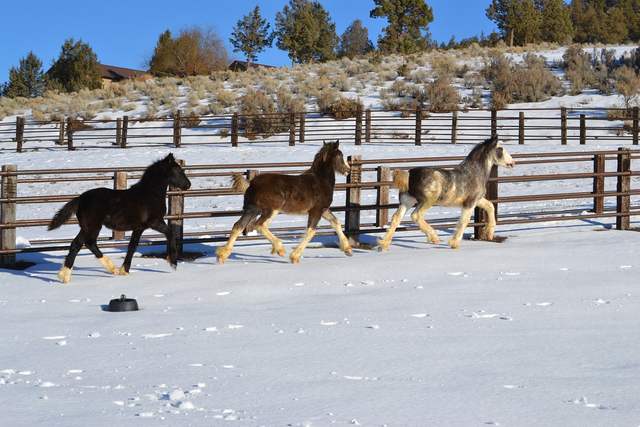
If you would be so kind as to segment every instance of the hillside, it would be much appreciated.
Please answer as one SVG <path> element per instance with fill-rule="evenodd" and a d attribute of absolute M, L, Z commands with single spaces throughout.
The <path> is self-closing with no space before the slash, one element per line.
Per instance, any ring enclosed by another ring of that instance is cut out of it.
<path fill-rule="evenodd" d="M 496 91 L 496 82 L 491 80 L 491 64 L 498 58 L 508 58 L 514 67 L 527 60 L 527 53 L 544 58 L 543 67 L 557 78 L 557 82 L 545 73 L 541 88 L 534 87 L 539 76 L 524 75 L 525 81 L 511 91 L 522 92 L 519 99 L 501 103 L 500 107 L 543 102 L 543 106 L 623 106 L 623 100 L 615 92 L 615 70 L 629 57 L 636 46 L 586 46 L 581 49 L 591 55 L 593 63 L 604 56 L 613 60 L 604 76 L 593 72 L 593 82 L 577 89 L 562 66 L 565 47 L 487 48 L 473 46 L 463 50 L 435 51 L 405 57 L 376 55 L 352 60 L 347 58 L 321 64 L 298 65 L 292 68 L 260 69 L 243 72 L 223 72 L 207 76 L 179 78 L 158 78 L 146 81 L 130 81 L 98 90 L 70 94 L 48 93 L 34 100 L 1 98 L 0 103 L 0 120 L 13 121 L 18 114 L 36 120 L 56 120 L 62 117 L 79 117 L 83 119 L 112 119 L 126 115 L 135 118 L 164 118 L 179 110 L 188 115 L 217 115 L 254 108 L 250 112 L 302 110 L 322 110 L 342 97 L 360 100 L 365 107 L 388 110 L 413 109 L 419 103 L 446 111 L 456 105 L 462 108 L 489 107 L 497 102 L 491 94 Z M 258 90 L 269 99 L 255 106 L 256 93 L 251 90 Z M 526 71 L 536 67 L 536 63 L 527 63 L 521 68 Z M 454 93 L 447 92 L 446 86 L 454 88 Z"/>

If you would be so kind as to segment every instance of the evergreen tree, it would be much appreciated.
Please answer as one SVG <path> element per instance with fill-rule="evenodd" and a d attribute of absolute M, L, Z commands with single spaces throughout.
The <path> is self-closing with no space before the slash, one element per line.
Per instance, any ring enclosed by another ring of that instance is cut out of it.
<path fill-rule="evenodd" d="M 360 20 L 355 20 L 345 31 L 341 36 L 338 51 L 340 56 L 345 56 L 351 58 L 359 55 L 363 55 L 374 50 L 373 45 L 368 36 L 368 29 L 364 26 Z"/>
<path fill-rule="evenodd" d="M 55 62 L 47 73 L 47 77 L 52 87 L 63 90 L 67 92 L 76 92 L 83 88 L 92 89 L 96 89 L 100 88 L 102 84 L 100 74 L 98 68 L 98 61 L 96 55 L 89 45 L 79 40 L 68 39 L 63 44 L 59 58 Z"/>
<path fill-rule="evenodd" d="M 492 0 L 492 2 L 486 10 L 486 16 L 496 24 L 500 30 L 503 36 L 508 42 L 511 47 L 515 44 L 520 45 L 535 42 L 539 39 L 542 16 L 540 11 L 533 0 Z"/>
<path fill-rule="evenodd" d="M 605 26 L 607 30 L 603 35 L 603 42 L 612 44 L 617 43 L 621 43 L 628 40 L 629 34 L 628 22 L 622 10 L 618 7 L 613 7 L 608 9 L 606 15 Z"/>
<path fill-rule="evenodd" d="M 40 96 L 44 91 L 45 86 L 44 75 L 42 69 L 42 62 L 32 51 L 24 58 L 20 59 L 18 68 L 12 67 L 9 72 L 9 79 L 4 88 L 0 93 L 4 96 L 11 97 L 24 97 L 31 98 Z"/>
<path fill-rule="evenodd" d="M 540 37 L 543 41 L 561 43 L 566 43 L 573 40 L 574 32 L 573 25 L 569 9 L 563 0 L 539 0 L 538 7 L 541 12 Z"/>
<path fill-rule="evenodd" d="M 174 41 L 170 31 L 166 29 L 159 37 L 152 57 L 149 63 L 150 72 L 156 75 L 175 75 L 177 67 L 176 68 L 175 59 L 173 54 L 174 46 Z"/>
<path fill-rule="evenodd" d="M 374 0 L 375 8 L 370 11 L 370 18 L 387 18 L 388 24 L 378 41 L 378 48 L 385 53 L 397 53 L 408 54 L 418 52 L 425 49 L 429 46 L 430 38 L 428 27 L 434 18 L 432 8 L 423 0 Z"/>
<path fill-rule="evenodd" d="M 260 10 L 257 5 L 252 12 L 239 20 L 233 30 L 230 41 L 234 47 L 234 52 L 243 52 L 249 64 L 257 59 L 257 55 L 267 47 L 271 47 L 275 35 L 270 33 L 270 26 L 266 19 L 261 18 Z"/>
<path fill-rule="evenodd" d="M 335 25 L 331 20 L 330 15 L 318 1 L 302 0 L 291 0 L 276 16 L 276 43 L 278 48 L 287 52 L 292 61 L 299 63 L 315 61 L 326 61 L 334 58 L 338 39 L 335 29 Z"/>

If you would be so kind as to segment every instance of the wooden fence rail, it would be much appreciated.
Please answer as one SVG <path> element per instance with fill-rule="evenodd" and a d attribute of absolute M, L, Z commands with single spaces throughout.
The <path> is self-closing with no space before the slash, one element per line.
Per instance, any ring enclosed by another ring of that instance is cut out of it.
<path fill-rule="evenodd" d="M 553 153 L 533 153 L 514 155 L 520 166 L 528 165 L 533 168 L 543 165 L 572 163 L 580 166 L 579 172 L 551 173 L 509 176 L 498 176 L 498 169 L 494 167 L 487 189 L 487 196 L 495 205 L 499 225 L 527 224 L 554 221 L 569 221 L 614 218 L 618 229 L 627 231 L 631 226 L 631 217 L 640 215 L 640 204 L 632 204 L 634 196 L 640 200 L 640 188 L 634 188 L 632 178 L 640 175 L 632 170 L 632 160 L 640 159 L 640 152 L 621 147 L 620 150 Z M 10 266 L 16 262 L 16 253 L 66 250 L 72 238 L 32 240 L 29 248 L 17 248 L 16 229 L 46 226 L 51 218 L 23 219 L 17 218 L 17 205 L 24 205 L 48 203 L 60 205 L 73 198 L 75 194 L 59 195 L 19 196 L 20 185 L 39 183 L 68 183 L 82 181 L 104 181 L 113 180 L 115 188 L 125 188 L 127 180 L 139 179 L 144 167 L 116 168 L 89 168 L 30 170 L 19 170 L 13 165 L 3 165 L 0 174 L 0 266 Z M 353 167 L 345 183 L 336 185 L 336 192 L 344 194 L 345 204 L 331 209 L 345 214 L 344 228 L 350 237 L 357 240 L 361 234 L 383 232 L 389 220 L 389 210 L 396 208 L 397 204 L 390 203 L 390 178 L 392 169 L 406 168 L 412 165 L 436 165 L 440 167 L 451 167 L 463 158 L 458 156 L 382 159 L 365 159 L 353 155 L 349 160 Z M 181 251 L 183 243 L 224 241 L 227 231 L 184 232 L 184 222 L 204 218 L 211 219 L 239 216 L 242 203 L 241 197 L 237 197 L 237 210 L 190 211 L 185 209 L 185 198 L 206 197 L 214 199 L 213 206 L 217 197 L 241 196 L 229 188 L 194 188 L 187 191 L 170 190 L 168 194 L 169 211 L 166 217 L 179 241 Z M 188 176 L 194 181 L 209 177 L 230 178 L 234 173 L 243 172 L 250 178 L 263 171 L 286 173 L 298 173 L 310 164 L 305 162 L 269 163 L 202 165 L 184 165 Z M 532 185 L 529 193 L 500 196 L 502 186 L 518 183 L 570 180 L 591 180 L 594 190 L 543 194 Z M 556 201 L 576 201 L 570 207 L 557 211 L 530 211 L 498 214 L 501 205 Z M 101 237 L 101 247 L 125 247 L 124 233 L 114 233 L 109 237 Z M 477 211 L 472 225 L 477 238 L 483 238 L 485 221 L 483 211 Z M 273 228 L 274 233 L 284 236 L 304 233 L 304 226 Z M 454 227 L 458 218 L 443 218 L 430 221 L 436 229 Z M 375 192 L 376 203 L 365 204 L 363 193 L 370 191 Z M 376 214 L 373 222 L 365 222 L 360 213 L 364 211 L 372 211 Z M 148 236 L 143 246 L 161 243 L 160 236 Z M 606 190 L 605 183 L 610 179 L 616 179 L 616 191 Z M 616 170 L 606 171 L 607 162 L 616 162 Z M 403 223 L 401 230 L 415 230 L 411 223 Z M 617 201 L 607 208 L 605 202 L 607 198 Z M 585 199 L 589 208 L 590 212 L 585 212 Z M 321 233 L 330 231 L 326 228 L 321 228 Z"/>
<path fill-rule="evenodd" d="M 356 144 L 391 143 L 412 143 L 418 146 L 427 143 L 472 143 L 499 133 L 503 139 L 523 144 L 559 140 L 563 146 L 573 142 L 583 145 L 591 141 L 638 145 L 640 128 L 638 107 L 627 109 L 581 108 L 497 110 L 462 110 L 445 113 L 435 113 L 419 108 L 409 111 L 359 110 L 345 113 L 351 119 L 335 120 L 315 112 L 294 112 L 254 115 L 191 116 L 178 111 L 172 117 L 160 119 L 144 119 L 125 116 L 112 120 L 92 120 L 80 121 L 70 118 L 58 121 L 28 121 L 19 116 L 14 123 L 0 122 L 0 150 L 14 150 L 18 152 L 39 148 L 50 142 L 56 147 L 64 147 L 68 149 L 110 147 L 125 148 L 136 146 L 172 145 L 177 148 L 191 144 L 229 144 L 236 147 L 240 144 L 267 142 L 287 142 L 290 146 L 329 139 L 339 139 Z"/>

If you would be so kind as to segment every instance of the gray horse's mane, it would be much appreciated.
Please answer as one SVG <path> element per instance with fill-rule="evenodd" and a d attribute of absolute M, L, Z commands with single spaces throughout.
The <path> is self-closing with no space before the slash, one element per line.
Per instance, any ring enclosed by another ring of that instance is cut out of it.
<path fill-rule="evenodd" d="M 482 162 L 497 147 L 498 139 L 494 137 L 489 139 L 488 139 L 479 144 L 477 144 L 467 156 L 463 162 L 464 163 L 469 163 Z"/>

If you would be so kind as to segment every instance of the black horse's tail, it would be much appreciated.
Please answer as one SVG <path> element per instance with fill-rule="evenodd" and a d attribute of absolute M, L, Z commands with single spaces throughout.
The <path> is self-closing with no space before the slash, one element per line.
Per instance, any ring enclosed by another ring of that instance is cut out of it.
<path fill-rule="evenodd" d="M 57 212 L 49 223 L 48 230 L 53 230 L 58 228 L 66 222 L 71 216 L 77 212 L 79 204 L 79 196 L 66 203 L 58 212 Z"/>

